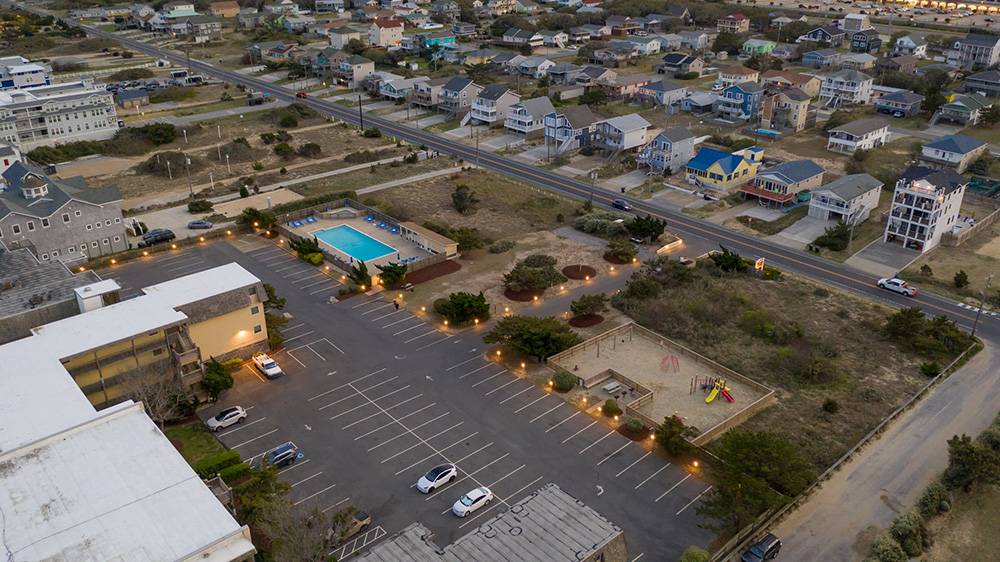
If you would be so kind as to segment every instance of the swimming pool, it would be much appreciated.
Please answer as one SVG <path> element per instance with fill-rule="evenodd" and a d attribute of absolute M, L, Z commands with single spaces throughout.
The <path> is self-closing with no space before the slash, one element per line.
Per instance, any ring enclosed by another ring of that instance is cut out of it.
<path fill-rule="evenodd" d="M 357 260 L 368 261 L 396 252 L 397 250 L 347 225 L 340 225 L 335 227 L 314 232 L 312 234 L 322 241 Z"/>

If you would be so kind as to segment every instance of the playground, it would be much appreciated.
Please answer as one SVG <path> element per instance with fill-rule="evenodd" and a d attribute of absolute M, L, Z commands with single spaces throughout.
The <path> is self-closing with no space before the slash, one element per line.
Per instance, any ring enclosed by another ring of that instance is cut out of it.
<path fill-rule="evenodd" d="M 634 323 L 628 323 L 548 359 L 551 366 L 571 372 L 602 400 L 616 397 L 623 411 L 628 404 L 634 404 L 635 413 L 647 423 L 662 423 L 663 419 L 676 414 L 688 425 L 697 428 L 703 435 L 694 441 L 699 444 L 715 438 L 725 430 L 740 423 L 773 401 L 773 391 Z M 652 391 L 647 398 L 642 388 Z"/>

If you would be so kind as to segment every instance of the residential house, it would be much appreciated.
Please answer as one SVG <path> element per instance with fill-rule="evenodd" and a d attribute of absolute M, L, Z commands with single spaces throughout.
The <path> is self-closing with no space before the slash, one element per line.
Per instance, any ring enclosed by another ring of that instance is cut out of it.
<path fill-rule="evenodd" d="M 369 40 L 371 45 L 382 47 L 391 47 L 398 46 L 402 41 L 404 26 L 402 22 L 397 20 L 378 20 L 373 23 L 369 29 Z"/>
<path fill-rule="evenodd" d="M 686 182 L 697 186 L 708 187 L 723 192 L 752 180 L 757 175 L 763 156 L 763 149 L 754 147 L 730 153 L 703 147 L 685 167 Z"/>
<path fill-rule="evenodd" d="M 343 13 L 345 9 L 345 0 L 315 0 L 314 7 L 314 12 L 319 13 Z"/>
<path fill-rule="evenodd" d="M 656 67 L 657 73 L 669 75 L 670 76 L 687 74 L 694 71 L 700 77 L 704 70 L 704 62 L 701 58 L 681 53 L 669 53 L 662 58 L 660 63 Z"/>
<path fill-rule="evenodd" d="M 815 29 L 798 38 L 801 41 L 807 40 L 819 43 L 823 42 L 828 43 L 830 47 L 837 47 L 842 45 L 845 41 L 846 35 L 845 31 L 838 27 L 834 26 L 823 26 Z"/>
<path fill-rule="evenodd" d="M 691 18 L 691 14 L 687 7 L 681 6 L 668 6 L 666 9 L 669 16 L 680 19 L 686 23 Z"/>
<path fill-rule="evenodd" d="M 467 66 L 472 66 L 472 65 L 489 63 L 500 54 L 498 51 L 490 49 L 477 49 L 477 50 L 466 52 L 462 63 Z"/>
<path fill-rule="evenodd" d="M 645 146 L 637 159 L 639 163 L 650 167 L 650 173 L 664 175 L 676 173 L 682 170 L 694 156 L 694 143 L 696 136 L 686 128 L 679 127 L 675 128 L 669 128 L 659 133 Z"/>
<path fill-rule="evenodd" d="M 580 74 L 575 78 L 575 83 L 587 86 L 595 86 L 599 84 L 613 82 L 619 75 L 613 70 L 598 66 L 588 65 L 581 69 Z"/>
<path fill-rule="evenodd" d="M 516 4 L 515 0 L 489 0 L 486 7 L 488 8 L 490 14 L 494 16 L 499 16 L 516 12 Z"/>
<path fill-rule="evenodd" d="M 468 54 L 477 50 L 471 45 L 456 42 L 456 44 L 448 45 L 442 50 L 441 59 L 447 62 L 459 64 L 464 62 Z"/>
<path fill-rule="evenodd" d="M 114 94 L 114 99 L 116 104 L 123 109 L 127 110 L 131 109 L 135 109 L 143 105 L 147 105 L 150 103 L 148 97 L 148 91 L 141 89 L 128 89 L 126 90 L 120 90 Z"/>
<path fill-rule="evenodd" d="M 28 163 L 14 160 L 3 174 L 4 189 L 0 193 L 0 240 L 8 249 L 29 248 L 41 261 L 56 260 L 67 262 L 76 262 L 123 251 L 129 248 L 120 206 L 123 197 L 117 186 L 113 185 L 91 188 L 83 177 L 79 176 L 65 179 L 49 177 L 40 169 Z"/>
<path fill-rule="evenodd" d="M 759 82 L 759 71 L 740 66 L 727 66 L 725 67 L 720 67 L 718 71 L 718 79 L 716 83 L 720 85 L 724 89 L 736 84 L 747 82 Z"/>
<path fill-rule="evenodd" d="M 455 76 L 450 79 L 441 89 L 438 96 L 438 109 L 447 113 L 453 116 L 459 117 L 465 115 L 471 108 L 472 104 L 479 94 L 483 87 L 476 84 L 471 80 L 465 77 Z"/>
<path fill-rule="evenodd" d="M 492 84 L 483 88 L 478 94 L 472 104 L 470 115 L 471 119 L 480 124 L 499 124 L 505 122 L 509 107 L 520 101 L 520 95 L 500 84 Z"/>
<path fill-rule="evenodd" d="M 945 55 L 947 64 L 969 70 L 985 70 L 996 65 L 1000 62 L 1000 36 L 995 36 L 970 33 L 966 37 L 957 39 L 953 43 L 951 49 L 945 51 Z"/>
<path fill-rule="evenodd" d="M 582 27 L 574 27 L 569 30 L 569 39 L 572 43 L 577 44 L 586 42 L 590 40 L 590 32 Z"/>
<path fill-rule="evenodd" d="M 641 30 L 638 22 L 629 17 L 617 15 L 611 15 L 606 18 L 605 23 L 611 27 L 611 36 L 625 36 L 632 35 Z"/>
<path fill-rule="evenodd" d="M 393 100 L 408 100 L 412 95 L 417 84 L 428 81 L 430 77 L 424 76 L 419 76 L 412 78 L 404 78 L 382 81 L 379 85 L 379 95 L 385 98 Z"/>
<path fill-rule="evenodd" d="M 661 46 L 661 51 L 675 51 L 681 49 L 682 43 L 682 38 L 680 35 L 672 33 L 665 34 L 659 34 L 655 36 L 660 40 Z"/>
<path fill-rule="evenodd" d="M 544 41 L 542 35 L 537 32 L 529 30 L 523 30 L 516 28 L 510 28 L 502 35 L 501 42 L 509 46 L 517 48 L 524 44 L 528 44 L 533 48 L 537 48 L 542 46 Z"/>
<path fill-rule="evenodd" d="M 475 24 L 463 22 L 457 22 L 452 27 L 452 33 L 457 36 L 474 37 L 477 33 L 476 29 Z"/>
<path fill-rule="evenodd" d="M 889 59 L 882 59 L 876 64 L 876 73 L 896 72 L 908 75 L 912 75 L 916 68 L 917 58 L 911 55 L 902 55 Z"/>
<path fill-rule="evenodd" d="M 786 63 L 800 59 L 801 55 L 798 50 L 797 46 L 788 44 L 789 45 L 777 45 L 772 51 L 770 56 Z"/>
<path fill-rule="evenodd" d="M 858 105 L 870 103 L 873 78 L 859 71 L 847 69 L 843 69 L 825 77 L 820 88 L 820 102 L 829 107 L 834 107 L 842 105 Z"/>
<path fill-rule="evenodd" d="M 629 114 L 597 122 L 593 124 L 591 131 L 591 144 L 597 148 L 615 154 L 621 152 L 630 152 L 638 150 L 647 143 L 647 135 L 648 129 L 651 125 L 644 119 L 636 114 Z"/>
<path fill-rule="evenodd" d="M 94 19 L 106 18 L 106 13 L 104 9 L 99 7 L 93 7 L 91 8 L 79 9 L 71 11 L 69 14 L 70 18 L 75 20 Z"/>
<path fill-rule="evenodd" d="M 174 1 L 164 4 L 161 8 L 161 12 L 166 13 L 174 11 L 195 11 L 195 7 L 193 2 L 181 0 L 182 1 Z"/>
<path fill-rule="evenodd" d="M 695 92 L 681 101 L 681 110 L 689 112 L 693 115 L 700 116 L 711 114 L 717 100 L 721 97 L 717 94 L 708 92 Z"/>
<path fill-rule="evenodd" d="M 529 16 L 538 13 L 540 8 L 539 5 L 531 0 L 515 0 L 515 12 L 522 15 Z"/>
<path fill-rule="evenodd" d="M 954 96 L 951 101 L 939 107 L 930 120 L 930 125 L 934 125 L 941 121 L 946 121 L 960 124 L 966 127 L 977 124 L 982 117 L 983 113 L 991 107 L 994 102 L 979 94 L 960 94 Z"/>
<path fill-rule="evenodd" d="M 962 91 L 968 93 L 977 93 L 986 96 L 996 98 L 1000 97 L 1000 71 L 993 70 L 982 72 L 968 76 L 962 83 Z"/>
<path fill-rule="evenodd" d="M 898 242 L 904 246 L 925 253 L 938 245 L 943 235 L 953 231 L 958 224 L 960 208 L 969 181 L 949 167 L 940 171 L 911 165 L 896 183 L 888 219 L 883 237 L 885 242 Z"/>
<path fill-rule="evenodd" d="M 645 16 L 633 19 L 640 25 L 642 31 L 649 33 L 656 33 L 662 30 L 665 23 L 669 20 L 673 18 L 673 16 L 660 14 L 648 14 Z"/>
<path fill-rule="evenodd" d="M 859 150 L 869 150 L 880 147 L 886 143 L 889 135 L 889 122 L 882 118 L 867 118 L 853 121 L 829 130 L 827 150 L 851 154 Z"/>
<path fill-rule="evenodd" d="M 782 15 L 771 19 L 770 25 L 772 29 L 781 29 L 790 23 L 795 22 L 806 22 L 807 20 L 804 15 L 797 18 L 792 18 L 788 16 Z"/>
<path fill-rule="evenodd" d="M 247 29 L 251 29 L 263 26 L 265 15 L 257 10 L 256 8 L 242 8 L 236 18 L 238 27 Z"/>
<path fill-rule="evenodd" d="M 589 38 L 592 40 L 605 40 L 611 36 L 611 27 L 607 25 L 590 24 L 580 25 L 580 29 L 586 30 L 589 34 Z"/>
<path fill-rule="evenodd" d="M 760 39 L 748 39 L 742 46 L 741 51 L 746 55 L 754 56 L 755 55 L 770 55 L 777 44 L 771 41 Z"/>
<path fill-rule="evenodd" d="M 329 38 L 332 31 L 345 27 L 348 27 L 348 22 L 344 21 L 333 21 L 326 19 L 319 19 L 305 28 L 305 33 L 322 37 Z"/>
<path fill-rule="evenodd" d="M 722 119 L 733 122 L 751 122 L 756 120 L 761 114 L 764 97 L 764 88 L 755 82 L 748 81 L 730 86 L 724 89 L 723 94 L 717 101 L 713 111 Z"/>
<path fill-rule="evenodd" d="M 836 65 L 839 58 L 839 54 L 835 49 L 827 48 L 808 52 L 802 56 L 802 62 L 803 66 L 819 69 L 828 69 Z"/>
<path fill-rule="evenodd" d="M 574 84 L 581 73 L 582 67 L 576 65 L 571 63 L 561 63 L 547 69 L 547 73 L 549 77 L 550 84 L 555 85 L 561 85 Z"/>
<path fill-rule="evenodd" d="M 350 27 L 345 26 L 329 30 L 328 35 L 332 47 L 338 49 L 344 49 L 351 40 L 367 41 L 369 37 L 367 32 Z"/>
<path fill-rule="evenodd" d="M 839 57 L 838 66 L 843 69 L 850 69 L 863 72 L 874 70 L 876 63 L 880 60 L 876 57 L 867 53 L 845 53 Z"/>
<path fill-rule="evenodd" d="M 227 0 L 226 1 L 214 2 L 210 4 L 210 9 L 209 11 L 212 16 L 223 18 L 235 18 L 240 13 L 240 6 L 235 0 Z"/>
<path fill-rule="evenodd" d="M 907 90 L 901 90 L 901 91 L 884 95 L 877 98 L 874 102 L 875 108 L 877 113 L 882 113 L 900 117 L 908 117 L 918 114 L 921 110 L 921 104 L 925 97 Z"/>
<path fill-rule="evenodd" d="M 772 203 L 780 207 L 786 206 L 791 203 L 795 203 L 798 193 L 816 188 L 822 185 L 822 177 L 826 170 L 811 160 L 804 159 L 785 162 L 771 168 L 759 172 L 754 178 L 743 185 L 739 190 L 745 197 L 756 196 L 762 205 L 766 201 L 769 208 Z"/>
<path fill-rule="evenodd" d="M 352 55 L 345 59 L 334 73 L 334 75 L 339 84 L 351 89 L 359 87 L 362 81 L 372 76 L 375 72 L 375 66 L 373 61 L 362 56 L 358 55 Z"/>
<path fill-rule="evenodd" d="M 568 150 L 589 144 L 589 135 L 591 127 L 596 120 L 588 105 L 571 105 L 562 107 L 549 113 L 544 116 L 545 138 L 547 143 L 551 142 L 557 146 L 556 154 L 560 154 Z"/>
<path fill-rule="evenodd" d="M 690 89 L 686 86 L 667 80 L 659 80 L 661 81 L 646 84 L 639 87 L 635 96 L 645 100 L 653 101 L 655 105 L 664 106 L 677 106 L 686 97 L 691 93 Z"/>
<path fill-rule="evenodd" d="M 883 183 L 867 173 L 848 175 L 828 183 L 814 190 L 808 204 L 808 215 L 823 220 L 836 220 L 851 224 L 856 225 L 868 219 L 872 211 L 878 207 Z"/>
<path fill-rule="evenodd" d="M 988 143 L 962 135 L 952 134 L 922 145 L 919 164 L 937 168 L 948 167 L 953 168 L 959 173 L 966 171 L 979 156 L 988 151 Z"/>
<path fill-rule="evenodd" d="M 419 34 L 415 36 L 416 46 L 420 52 L 424 52 L 430 49 L 444 49 L 456 43 L 456 37 L 453 33 L 445 31 L 435 31 L 435 32 Z"/>
<path fill-rule="evenodd" d="M 346 51 L 329 47 L 318 50 L 312 50 L 305 52 L 299 57 L 298 61 L 307 74 L 325 79 L 329 76 L 332 83 L 336 83 L 335 71 L 339 71 L 342 62 L 351 56 Z"/>
<path fill-rule="evenodd" d="M 595 50 L 588 59 L 588 64 L 602 65 L 611 68 L 616 68 L 624 64 L 633 59 L 638 58 L 637 52 L 630 46 L 626 47 L 614 45 L 601 49 Z"/>
<path fill-rule="evenodd" d="M 518 102 L 510 105 L 504 125 L 507 130 L 513 133 L 524 135 L 528 139 L 544 137 L 545 133 L 545 116 L 555 111 L 549 98 L 544 96 Z"/>
<path fill-rule="evenodd" d="M 565 48 L 565 46 L 569 44 L 569 34 L 561 30 L 541 30 L 538 32 L 542 37 L 544 46 L 558 48 Z"/>
<path fill-rule="evenodd" d="M 415 83 L 412 91 L 411 104 L 434 110 L 438 108 L 440 93 L 445 85 L 453 78 L 451 77 L 443 77 L 445 78 L 431 79 Z"/>
<path fill-rule="evenodd" d="M 635 35 L 626 36 L 625 42 L 630 44 L 643 56 L 647 56 L 659 53 L 662 49 L 662 45 L 661 41 L 658 37 L 652 36 L 643 37 Z"/>
<path fill-rule="evenodd" d="M 282 26 L 288 33 L 303 33 L 308 27 L 317 23 L 317 20 L 312 16 L 297 14 L 293 14 L 291 15 L 287 15 L 282 22 Z"/>
<path fill-rule="evenodd" d="M 193 16 L 186 19 L 186 30 L 188 38 L 195 43 L 199 43 L 222 39 L 222 23 L 216 18 L 212 16 Z"/>
<path fill-rule="evenodd" d="M 275 0 L 275 2 L 271 4 L 264 4 L 263 9 L 264 13 L 277 14 L 290 15 L 299 13 L 299 5 L 293 0 Z"/>
<path fill-rule="evenodd" d="M 648 85 L 652 81 L 650 77 L 643 75 L 619 75 L 612 80 L 600 81 L 596 84 L 598 88 L 605 92 L 611 99 L 618 99 L 624 97 L 634 97 L 638 96 L 640 89 Z"/>
<path fill-rule="evenodd" d="M 500 72 L 506 73 L 517 72 L 520 64 L 528 58 L 526 56 L 510 52 L 501 52 L 491 59 L 490 64 L 494 66 Z"/>
<path fill-rule="evenodd" d="M 749 32 L 750 18 L 742 14 L 731 14 L 717 20 L 717 32 L 742 33 Z"/>
<path fill-rule="evenodd" d="M 296 41 L 288 40 L 279 40 L 275 41 L 271 41 L 256 43 L 249 48 L 249 52 L 252 60 L 258 63 L 266 58 L 278 58 L 269 55 L 274 49 L 283 48 L 290 48 L 299 46 Z"/>
<path fill-rule="evenodd" d="M 815 114 L 810 112 L 811 96 L 797 88 L 789 88 L 765 93 L 761 113 L 761 128 L 779 132 L 799 132 L 815 124 Z"/>
<path fill-rule="evenodd" d="M 523 75 L 529 76 L 540 79 L 546 76 L 549 69 L 557 66 L 554 62 L 543 57 L 526 57 L 517 65 L 517 70 Z"/>
<path fill-rule="evenodd" d="M 851 36 L 850 51 L 858 53 L 876 53 L 880 50 L 882 41 L 877 31 L 873 29 L 867 29 L 855 32 Z"/>
<path fill-rule="evenodd" d="M 909 55 L 920 59 L 927 58 L 927 44 L 924 39 L 916 35 L 909 35 L 897 39 L 892 51 L 894 56 L 903 55 Z"/>
<path fill-rule="evenodd" d="M 853 34 L 855 32 L 867 30 L 875 28 L 870 21 L 870 19 L 867 15 L 858 13 L 847 13 L 841 21 L 841 26 L 844 31 L 849 34 Z"/>
<path fill-rule="evenodd" d="M 681 38 L 681 43 L 682 47 L 696 51 L 703 51 L 708 47 L 709 37 L 707 33 L 703 31 L 690 31 L 684 30 L 677 33 Z"/>
<path fill-rule="evenodd" d="M 815 76 L 788 71 L 769 69 L 760 75 L 761 84 L 765 86 L 772 86 L 779 90 L 794 89 L 799 89 L 810 97 L 815 97 L 819 95 L 820 87 L 822 82 L 820 78 Z"/>

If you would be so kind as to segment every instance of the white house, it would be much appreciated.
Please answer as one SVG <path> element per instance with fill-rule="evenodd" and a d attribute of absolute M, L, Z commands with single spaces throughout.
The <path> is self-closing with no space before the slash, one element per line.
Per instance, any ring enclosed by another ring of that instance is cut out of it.
<path fill-rule="evenodd" d="M 943 235 L 959 226 L 958 215 L 968 180 L 950 168 L 939 171 L 914 166 L 905 170 L 896 185 L 883 240 L 887 242 L 899 242 L 904 246 L 924 253 L 938 245 Z"/>
<path fill-rule="evenodd" d="M 403 35 L 404 25 L 401 21 L 395 20 L 378 20 L 373 23 L 369 30 L 369 36 L 370 44 L 374 46 L 387 47 L 392 47 L 397 46 L 401 43 Z"/>
<path fill-rule="evenodd" d="M 867 15 L 858 13 L 847 13 L 840 23 L 840 27 L 849 34 L 874 28 Z"/>
<path fill-rule="evenodd" d="M 914 35 L 911 35 L 899 38 L 896 42 L 892 52 L 894 56 L 903 55 L 910 55 L 922 59 L 927 58 L 927 44 L 922 37 Z"/>
<path fill-rule="evenodd" d="M 889 121 L 882 118 L 869 118 L 853 121 L 829 130 L 829 135 L 827 149 L 832 151 L 844 153 L 853 153 L 857 150 L 868 150 L 879 147 L 886 143 L 889 135 Z"/>
<path fill-rule="evenodd" d="M 638 150 L 648 142 L 647 136 L 648 128 L 652 125 L 637 114 L 629 114 L 594 123 L 591 134 L 591 144 L 598 148 L 613 152 Z"/>
<path fill-rule="evenodd" d="M 871 102 L 873 78 L 861 72 L 850 69 L 844 69 L 824 77 L 820 90 L 820 102 L 831 108 L 843 105 L 855 105 L 866 104 Z"/>
<path fill-rule="evenodd" d="M 523 135 L 527 138 L 536 138 L 544 136 L 545 115 L 554 112 L 554 108 L 548 97 L 544 96 L 518 102 L 508 107 L 506 120 L 503 125 L 511 132 Z"/>
<path fill-rule="evenodd" d="M 808 215 L 823 220 L 835 219 L 854 224 L 858 224 L 868 219 L 871 212 L 878 206 L 883 183 L 868 174 L 852 174 L 840 178 L 815 189 L 812 193 L 808 206 Z"/>

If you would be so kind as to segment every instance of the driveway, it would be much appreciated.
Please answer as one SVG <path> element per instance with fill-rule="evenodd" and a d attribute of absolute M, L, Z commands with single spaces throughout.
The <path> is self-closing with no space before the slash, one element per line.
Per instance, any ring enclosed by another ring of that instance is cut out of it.
<path fill-rule="evenodd" d="M 871 243 L 846 261 L 848 265 L 880 277 L 892 277 L 901 271 L 920 256 L 920 252 L 910 249 L 903 248 L 901 244 L 884 242 L 880 239 Z"/>
<path fill-rule="evenodd" d="M 770 236 L 767 239 L 771 241 L 797 249 L 801 249 L 808 244 L 824 233 L 826 229 L 836 225 L 838 221 L 830 220 L 825 220 L 809 216 L 805 216 L 778 234 Z"/>
<path fill-rule="evenodd" d="M 542 160 L 555 151 L 553 147 L 547 147 L 544 143 L 541 145 L 528 148 L 514 157 L 531 164 L 534 164 Z"/>
<path fill-rule="evenodd" d="M 627 190 L 641 186 L 647 181 L 646 171 L 642 170 L 636 170 L 626 174 L 613 178 L 599 182 L 597 185 L 614 192 L 621 192 L 621 187 Z"/>
<path fill-rule="evenodd" d="M 481 145 L 492 151 L 494 151 L 506 148 L 511 144 L 521 142 L 525 139 L 522 136 L 513 134 L 505 134 L 486 140 L 482 140 Z"/>

